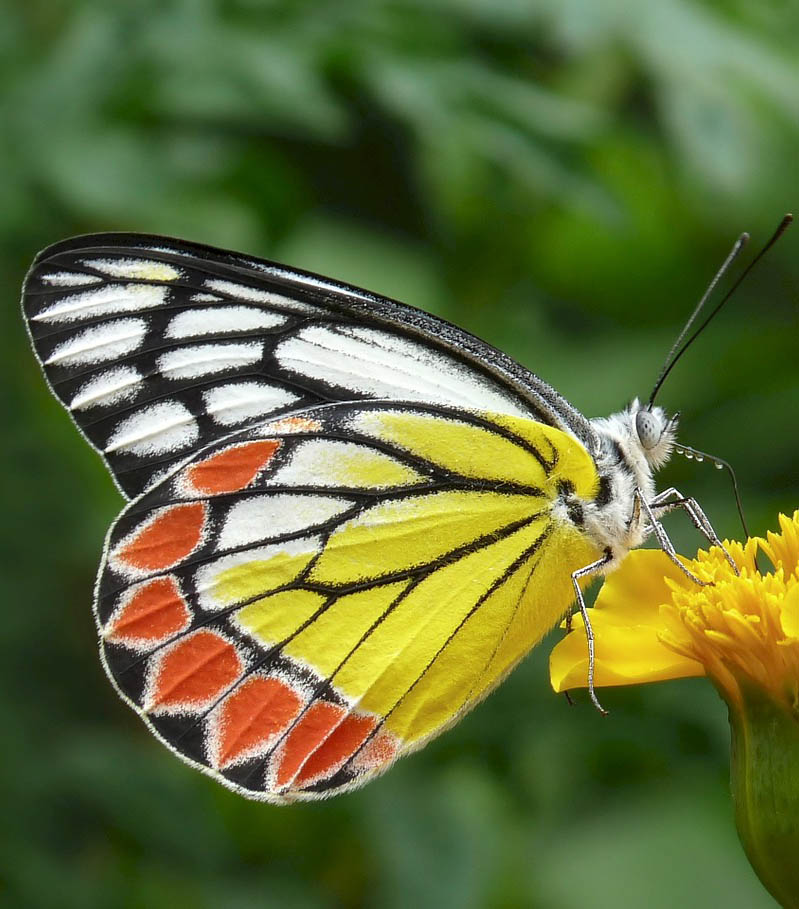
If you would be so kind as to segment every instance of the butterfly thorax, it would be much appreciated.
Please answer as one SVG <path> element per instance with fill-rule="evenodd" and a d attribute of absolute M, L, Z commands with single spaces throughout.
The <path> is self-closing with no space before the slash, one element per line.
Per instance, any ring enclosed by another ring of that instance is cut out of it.
<path fill-rule="evenodd" d="M 642 437 L 638 415 L 642 408 L 637 399 L 625 410 L 604 418 L 597 418 L 591 421 L 601 445 L 595 460 L 600 480 L 597 495 L 593 499 L 582 502 L 582 529 L 595 540 L 601 551 L 612 553 L 612 560 L 607 567 L 608 572 L 616 568 L 629 550 L 641 545 L 648 535 L 649 531 L 644 513 L 636 504 L 636 489 L 647 503 L 656 495 L 654 472 L 669 460 L 676 434 L 676 419 L 668 417 L 662 409 L 655 407 L 645 412 L 650 435 Z"/>

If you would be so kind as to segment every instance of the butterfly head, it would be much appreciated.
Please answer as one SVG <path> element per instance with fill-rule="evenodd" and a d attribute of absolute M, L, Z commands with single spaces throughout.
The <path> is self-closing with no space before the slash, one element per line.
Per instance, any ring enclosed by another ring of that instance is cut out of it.
<path fill-rule="evenodd" d="M 653 469 L 658 469 L 669 459 L 675 440 L 679 414 L 669 417 L 663 409 L 657 406 L 642 406 L 636 398 L 630 405 L 628 411 L 635 437 L 644 456 Z"/>

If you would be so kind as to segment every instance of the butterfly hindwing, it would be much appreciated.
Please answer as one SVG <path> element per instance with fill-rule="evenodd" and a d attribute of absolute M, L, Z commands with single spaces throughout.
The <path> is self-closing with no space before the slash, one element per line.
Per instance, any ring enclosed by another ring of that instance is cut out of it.
<path fill-rule="evenodd" d="M 106 668 L 116 687 L 161 739 L 179 755 L 248 797 L 277 801 L 321 797 L 359 785 L 448 726 L 490 691 L 562 614 L 573 597 L 569 573 L 597 558 L 594 543 L 556 513 L 559 494 L 565 488 L 587 497 L 596 494 L 598 479 L 593 459 L 570 435 L 528 419 L 412 403 L 356 402 L 317 407 L 232 434 L 206 448 L 128 506 L 110 532 L 97 587 L 96 613 Z"/>
<path fill-rule="evenodd" d="M 102 455 L 123 493 L 133 498 L 195 452 L 239 428 L 322 403 L 348 400 L 391 399 L 497 412 L 536 419 L 572 433 L 593 453 L 598 445 L 590 424 L 548 385 L 492 347 L 452 325 L 407 306 L 334 281 L 237 254 L 172 239 L 131 234 L 104 234 L 75 238 L 49 247 L 38 256 L 26 279 L 23 304 L 33 343 L 51 386 L 88 440 Z"/>

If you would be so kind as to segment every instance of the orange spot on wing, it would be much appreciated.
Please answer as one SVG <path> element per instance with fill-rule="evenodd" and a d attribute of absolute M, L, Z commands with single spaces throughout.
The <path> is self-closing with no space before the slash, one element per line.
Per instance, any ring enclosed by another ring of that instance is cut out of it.
<path fill-rule="evenodd" d="M 115 558 L 126 565 L 142 571 L 156 571 L 168 568 L 184 558 L 195 549 L 201 540 L 207 508 L 203 502 L 172 506 L 162 511 L 152 520 L 148 522 L 117 550 Z"/>
<path fill-rule="evenodd" d="M 271 460 L 282 444 L 279 440 L 263 440 L 230 447 L 188 468 L 186 472 L 186 478 L 196 491 L 209 495 L 216 495 L 240 490 L 247 486 Z"/>
<path fill-rule="evenodd" d="M 324 701 L 318 701 L 312 704 L 286 738 L 276 775 L 276 782 L 278 787 L 286 786 L 292 780 L 310 754 L 314 751 L 342 718 L 346 712 L 343 707 Z"/>
<path fill-rule="evenodd" d="M 352 769 L 357 773 L 373 772 L 390 763 L 396 756 L 399 744 L 395 736 L 382 732 L 373 737 L 356 756 L 352 763 Z"/>
<path fill-rule="evenodd" d="M 223 702 L 218 720 L 219 738 L 216 760 L 219 768 L 234 762 L 243 755 L 266 744 L 272 737 L 287 727 L 299 712 L 302 705 L 299 695 L 283 682 L 275 678 L 253 677 L 244 683 Z"/>
<path fill-rule="evenodd" d="M 207 705 L 240 676 L 243 666 L 234 646 L 217 633 L 205 630 L 190 635 L 166 652 L 158 666 L 151 696 L 146 709 L 173 708 L 199 709 Z"/>
<path fill-rule="evenodd" d="M 149 581 L 137 587 L 117 616 L 105 630 L 106 639 L 114 643 L 138 642 L 157 643 L 186 628 L 190 620 L 190 611 L 178 588 L 176 581 L 171 575 Z"/>
<path fill-rule="evenodd" d="M 366 739 L 378 723 L 374 717 L 361 714 L 350 714 L 340 723 L 309 757 L 296 777 L 295 782 L 301 784 L 319 777 L 323 778 L 329 776 L 346 762 Z"/>

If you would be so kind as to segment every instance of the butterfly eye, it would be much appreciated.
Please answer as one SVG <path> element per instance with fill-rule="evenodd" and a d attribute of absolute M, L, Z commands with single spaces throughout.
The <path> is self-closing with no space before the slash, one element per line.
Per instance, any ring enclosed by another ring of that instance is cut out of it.
<path fill-rule="evenodd" d="M 636 431 L 640 442 L 644 450 L 651 450 L 657 445 L 661 438 L 662 432 L 662 424 L 649 410 L 640 410 L 636 413 L 635 422 Z"/>

